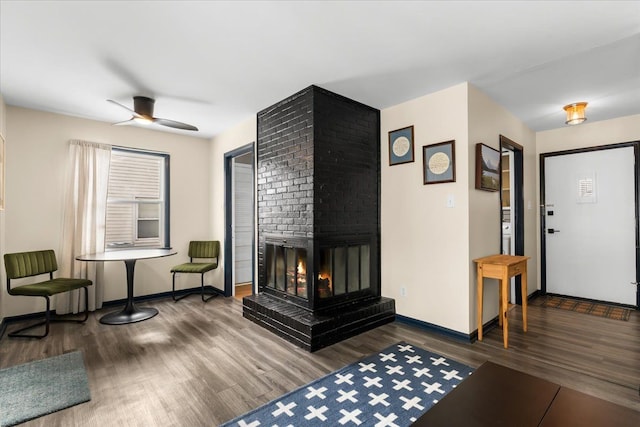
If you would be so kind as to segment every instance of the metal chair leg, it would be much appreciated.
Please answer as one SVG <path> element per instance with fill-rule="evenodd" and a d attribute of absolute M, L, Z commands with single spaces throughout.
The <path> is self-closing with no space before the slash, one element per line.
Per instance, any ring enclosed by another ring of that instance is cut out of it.
<path fill-rule="evenodd" d="M 204 278 L 204 273 L 201 273 L 201 293 L 200 291 L 202 302 L 206 302 L 218 295 L 215 292 L 211 294 L 205 293 Z M 175 273 L 174 271 L 172 282 L 172 297 L 175 303 L 176 302 L 190 295 L 198 293 L 196 291 L 191 291 L 177 297 L 176 298 L 175 285 Z M 211 295 L 207 298 L 205 298 L 205 294 Z"/>
<path fill-rule="evenodd" d="M 210 296 L 209 297 L 205 299 L 205 295 L 204 278 L 204 273 L 202 273 L 201 276 L 201 298 L 203 302 L 206 302 L 218 295 L 216 293 L 210 294 Z"/>
<path fill-rule="evenodd" d="M 87 320 L 89 316 L 88 303 L 88 287 L 84 287 L 85 295 L 85 315 L 83 319 L 82 320 L 78 320 L 79 323 L 83 323 Z"/>
<path fill-rule="evenodd" d="M 172 275 L 172 299 L 175 301 L 173 302 L 177 302 L 177 299 L 175 297 L 175 272 L 173 272 Z"/>
<path fill-rule="evenodd" d="M 46 303 L 45 320 L 16 330 L 8 334 L 9 337 L 14 338 L 32 338 L 41 339 L 47 336 L 49 332 L 50 315 L 49 313 L 50 305 L 50 301 L 48 296 L 43 296 L 44 299 L 45 297 Z M 25 334 L 21 334 L 20 332 L 41 326 L 45 324 L 45 332 L 43 335 Z"/>
<path fill-rule="evenodd" d="M 188 293 L 185 293 L 185 294 L 178 297 L 176 297 L 175 286 L 175 278 L 176 274 L 174 271 L 173 276 L 173 278 L 172 283 L 173 281 L 172 294 L 172 299 L 175 301 L 173 302 L 177 302 L 192 294 L 192 292 Z"/>
<path fill-rule="evenodd" d="M 88 301 L 88 287 L 84 287 L 85 295 L 85 311 L 82 319 L 76 319 L 65 317 L 51 318 L 50 305 L 50 299 L 48 296 L 44 296 L 46 303 L 45 320 L 16 330 L 8 334 L 9 337 L 14 338 L 32 338 L 41 339 L 47 336 L 50 330 L 50 323 L 55 322 L 64 322 L 83 323 L 89 318 Z M 21 334 L 20 332 L 41 326 L 45 324 L 45 333 L 41 335 L 29 334 Z"/>

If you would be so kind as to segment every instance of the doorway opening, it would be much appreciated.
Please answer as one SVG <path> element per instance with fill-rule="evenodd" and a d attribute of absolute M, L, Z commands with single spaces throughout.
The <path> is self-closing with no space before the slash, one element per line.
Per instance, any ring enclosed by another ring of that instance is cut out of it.
<path fill-rule="evenodd" d="M 501 254 L 524 255 L 524 206 L 523 183 L 523 147 L 505 136 L 500 135 L 501 169 L 501 185 L 500 198 L 501 220 Z M 511 279 L 510 303 L 522 304 L 521 279 L 519 275 Z"/>
<path fill-rule="evenodd" d="M 254 143 L 245 146 L 225 154 L 225 241 L 224 256 L 225 296 L 233 296 L 239 299 L 254 293 L 255 273 L 254 265 L 255 243 L 254 166 L 255 162 Z"/>

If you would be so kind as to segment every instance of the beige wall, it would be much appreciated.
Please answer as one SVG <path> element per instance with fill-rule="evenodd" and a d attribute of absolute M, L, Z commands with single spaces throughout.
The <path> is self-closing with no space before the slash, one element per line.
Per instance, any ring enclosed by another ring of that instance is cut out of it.
<path fill-rule="evenodd" d="M 381 263 L 382 295 L 395 299 L 398 314 L 461 332 L 469 332 L 469 230 L 468 226 L 469 168 L 467 113 L 467 84 L 465 83 L 388 108 L 381 111 L 381 181 Z M 455 139 L 456 182 L 423 185 L 423 146 Z M 389 167 L 388 131 L 414 125 L 414 162 Z M 447 209 L 447 199 L 451 194 L 456 206 Z"/>
<path fill-rule="evenodd" d="M 382 294 L 396 299 L 397 314 L 470 335 L 476 328 L 476 279 L 474 258 L 499 253 L 501 235 L 499 194 L 475 190 L 475 144 L 482 142 L 498 150 L 500 134 L 524 146 L 524 189 L 525 211 L 525 254 L 532 257 L 529 294 L 536 288 L 535 187 L 535 135 L 519 120 L 472 85 L 464 83 L 445 90 L 424 96 L 381 111 L 382 201 Z M 423 185 L 422 146 L 452 139 L 456 142 L 456 183 Z M 415 162 L 396 166 L 388 166 L 388 131 L 414 125 L 415 141 Z M 497 281 L 487 281 L 484 314 L 485 322 L 498 315 Z M 454 197 L 454 207 L 447 208 L 447 198 Z"/>
<path fill-rule="evenodd" d="M 9 106 L 7 110 L 7 151 L 5 228 L 2 233 L 6 252 L 12 252 L 51 248 L 60 254 L 63 206 L 68 160 L 68 140 L 79 139 L 122 146 L 160 151 L 170 153 L 171 183 L 170 187 L 171 205 L 171 244 L 179 253 L 175 256 L 138 262 L 135 271 L 135 295 L 144 295 L 171 291 L 170 266 L 187 261 L 188 240 L 212 237 L 210 196 L 211 192 L 209 140 L 129 126 L 115 126 L 105 123 Z M 115 262 L 106 264 L 105 301 L 126 298 L 126 281 L 124 264 Z M 21 297 L 7 297 L 4 285 L 1 294 L 4 317 L 40 311 L 44 309 L 41 299 Z M 196 286 L 199 281 L 186 275 L 177 284 L 187 287 Z"/>
<path fill-rule="evenodd" d="M 609 120 L 594 122 L 587 121 L 580 125 L 572 126 L 566 126 L 551 130 L 536 133 L 536 153 L 539 154 L 574 149 L 634 141 L 640 140 L 640 115 L 632 115 Z"/>
<path fill-rule="evenodd" d="M 6 141 L 6 106 L 2 94 L 0 94 L 0 134 Z M 5 211 L 0 209 L 0 259 L 5 252 Z M 0 291 L 0 322 L 2 322 L 5 316 L 3 306 L 5 295 Z M 0 266 L 0 287 L 3 288 L 6 281 L 4 268 Z M 6 176 L 1 176 L 0 180 L 4 180 Z"/>
<path fill-rule="evenodd" d="M 225 187 L 224 164 L 224 154 L 256 141 L 257 129 L 257 116 L 254 116 L 216 136 L 210 141 L 210 155 L 209 164 L 211 169 L 210 180 L 211 191 L 210 196 L 210 209 L 213 214 L 210 220 L 212 228 L 212 234 L 216 240 L 221 241 L 221 254 L 224 254 L 225 226 Z M 215 272 L 214 280 L 217 287 L 224 290 L 224 256 L 221 256 L 219 268 Z M 257 206 L 257 202 L 253 205 Z"/>
<path fill-rule="evenodd" d="M 463 83 L 439 92 L 423 96 L 381 111 L 382 206 L 381 217 L 382 294 L 396 299 L 398 314 L 466 334 L 475 331 L 475 267 L 471 259 L 500 251 L 499 194 L 475 190 L 475 145 L 479 141 L 498 149 L 500 133 L 524 147 L 525 254 L 533 258 L 529 263 L 529 294 L 539 287 L 538 262 L 538 155 L 544 152 L 615 143 L 640 139 L 640 115 L 558 129 L 535 134 L 512 115 L 472 85 Z M 66 165 L 69 139 L 79 139 L 171 153 L 171 244 L 180 252 L 177 256 L 137 263 L 136 269 L 136 295 L 152 294 L 171 290 L 169 267 L 185 260 L 189 240 L 209 238 L 224 241 L 224 154 L 255 141 L 257 124 L 255 116 L 209 140 L 132 127 L 114 127 L 105 123 L 5 106 L 0 97 L 0 130 L 7 140 L 7 210 L 0 213 L 0 253 L 51 247 L 59 252 Z M 456 141 L 456 183 L 423 185 L 422 146 L 452 139 Z M 388 163 L 388 131 L 413 125 L 415 133 L 415 162 L 391 167 Z M 13 297 L 8 302 L 6 291 L 0 291 L 0 318 L 43 310 L 33 299 Z M 107 263 L 107 301 L 126 297 L 124 265 Z M 484 321 L 497 315 L 496 285 L 489 284 L 486 288 Z M 224 261 L 221 256 L 220 269 L 208 274 L 207 281 L 222 289 L 224 284 Z M 197 277 L 178 277 L 179 287 L 197 286 Z M 454 197 L 455 207 L 446 208 L 447 197 Z"/>
<path fill-rule="evenodd" d="M 496 149 L 500 149 L 499 136 L 503 135 L 523 147 L 524 193 L 524 237 L 525 247 L 524 254 L 531 257 L 528 263 L 528 295 L 536 290 L 537 278 L 536 268 L 537 264 L 535 181 L 536 161 L 535 134 L 518 119 L 474 86 L 469 84 L 469 144 L 468 148 L 469 164 L 469 266 L 470 270 L 468 291 L 471 304 L 469 308 L 470 318 L 469 331 L 477 330 L 476 309 L 476 282 L 475 265 L 472 260 L 479 257 L 500 253 L 501 240 L 500 207 L 499 192 L 488 192 L 475 189 L 475 144 L 482 143 Z M 485 279 L 483 321 L 486 322 L 498 315 L 498 284 L 496 280 Z"/>
<path fill-rule="evenodd" d="M 6 105 L 3 97 L 1 93 L 0 95 L 0 134 L 3 136 L 7 135 L 6 134 Z"/>

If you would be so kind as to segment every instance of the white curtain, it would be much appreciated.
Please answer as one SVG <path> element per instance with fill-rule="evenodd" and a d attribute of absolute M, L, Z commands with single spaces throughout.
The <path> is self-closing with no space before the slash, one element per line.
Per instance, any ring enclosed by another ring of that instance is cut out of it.
<path fill-rule="evenodd" d="M 105 248 L 105 236 L 106 208 L 111 149 L 110 145 L 74 140 L 70 141 L 67 195 L 64 209 L 63 240 L 62 251 L 59 260 L 59 277 L 87 278 L 93 281 L 93 286 L 89 287 L 89 310 L 94 311 L 101 308 L 104 294 L 103 273 L 103 263 L 76 261 L 75 257 L 84 254 L 102 252 Z M 55 304 L 57 314 L 84 312 L 84 289 L 71 292 L 58 295 Z"/>

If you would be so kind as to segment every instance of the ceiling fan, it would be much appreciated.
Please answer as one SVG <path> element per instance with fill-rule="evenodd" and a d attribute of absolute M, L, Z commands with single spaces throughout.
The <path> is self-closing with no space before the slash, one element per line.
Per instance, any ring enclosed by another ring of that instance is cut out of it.
<path fill-rule="evenodd" d="M 134 109 L 132 110 L 124 105 L 112 100 L 106 100 L 125 109 L 133 114 L 132 118 L 126 121 L 114 123 L 116 125 L 126 125 L 133 121 L 139 123 L 145 124 L 156 123 L 165 126 L 185 130 L 198 131 L 197 127 L 184 123 L 172 120 L 154 117 L 153 115 L 155 100 L 151 98 L 142 96 L 134 96 Z"/>

